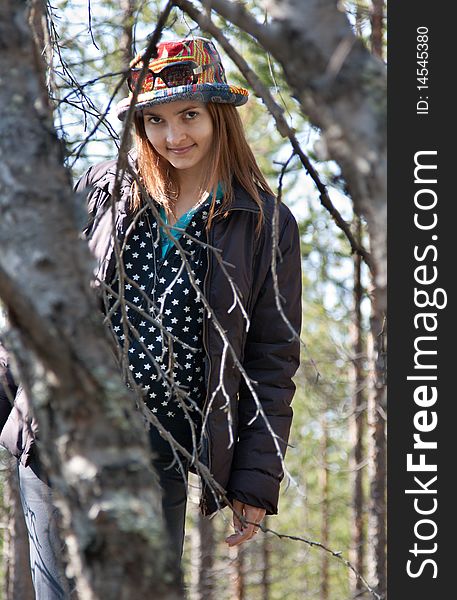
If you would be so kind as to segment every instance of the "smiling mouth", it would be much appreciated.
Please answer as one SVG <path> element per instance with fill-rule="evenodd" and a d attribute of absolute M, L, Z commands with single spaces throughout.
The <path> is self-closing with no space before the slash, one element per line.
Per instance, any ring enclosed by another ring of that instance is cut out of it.
<path fill-rule="evenodd" d="M 177 154 L 183 154 L 192 149 L 195 145 L 196 144 L 192 144 L 192 145 L 186 147 L 178 148 L 168 148 L 169 151 L 174 153 Z"/>

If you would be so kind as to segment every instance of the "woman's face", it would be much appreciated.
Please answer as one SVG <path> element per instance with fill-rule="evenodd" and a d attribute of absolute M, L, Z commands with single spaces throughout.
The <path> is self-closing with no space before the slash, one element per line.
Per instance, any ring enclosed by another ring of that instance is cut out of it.
<path fill-rule="evenodd" d="M 150 142 L 161 156 L 172 164 L 179 172 L 200 177 L 207 165 L 206 160 L 213 141 L 213 123 L 209 111 L 204 103 L 186 100 L 181 100 L 148 108 L 143 111 L 144 123 L 146 134 Z"/>

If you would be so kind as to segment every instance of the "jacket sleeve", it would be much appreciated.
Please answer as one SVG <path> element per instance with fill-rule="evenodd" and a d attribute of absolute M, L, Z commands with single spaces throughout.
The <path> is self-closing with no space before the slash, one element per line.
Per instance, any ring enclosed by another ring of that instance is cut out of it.
<path fill-rule="evenodd" d="M 82 192 L 91 185 L 91 176 L 93 169 L 93 165 L 86 170 L 86 171 L 79 179 L 75 185 L 73 190 L 77 193 L 81 193 Z"/>
<path fill-rule="evenodd" d="M 94 185 L 97 180 L 96 173 L 98 169 L 99 165 L 95 166 L 91 166 L 80 178 L 74 186 L 74 191 L 77 195 L 80 194 L 85 196 L 84 205 L 85 219 L 80 224 L 84 234 L 86 237 L 94 223 L 96 212 L 101 194 L 95 192 L 97 191 Z M 107 164 L 106 162 L 101 165 Z"/>
<path fill-rule="evenodd" d="M 295 385 L 292 379 L 298 368 L 300 360 L 300 342 L 293 335 L 277 309 L 271 265 L 252 311 L 250 329 L 247 335 L 243 365 L 248 376 L 259 383 L 253 385 L 273 433 L 278 436 L 277 441 L 283 457 L 289 436 L 293 412 L 290 405 L 295 391 Z M 243 378 L 239 392 L 238 415 L 239 420 L 238 435 L 230 479 L 227 488 L 228 497 L 237 499 L 248 504 L 266 509 L 267 514 L 277 514 L 280 483 L 284 475 L 275 444 L 264 418 L 260 415 L 249 425 L 256 412 L 256 404 Z M 295 331 L 300 333 L 302 312 L 301 295 L 302 290 L 300 245 L 298 227 L 293 214 L 288 211 L 288 216 L 279 237 L 280 254 L 277 253 L 276 269 L 282 309 Z"/>
<path fill-rule="evenodd" d="M 104 180 L 106 175 L 110 169 L 114 167 L 117 161 L 115 160 L 107 160 L 91 166 L 79 179 L 74 186 L 74 191 L 76 195 L 82 195 L 84 198 L 84 202 L 86 218 L 84 225 L 83 233 L 87 236 L 92 227 L 101 203 L 106 199 L 107 195 L 100 186 L 100 180 Z"/>
<path fill-rule="evenodd" d="M 8 356 L 6 351 L 0 341 L 0 434 L 8 418 L 13 406 L 10 399 L 14 399 L 17 391 L 17 386 L 14 381 L 8 364 Z"/>

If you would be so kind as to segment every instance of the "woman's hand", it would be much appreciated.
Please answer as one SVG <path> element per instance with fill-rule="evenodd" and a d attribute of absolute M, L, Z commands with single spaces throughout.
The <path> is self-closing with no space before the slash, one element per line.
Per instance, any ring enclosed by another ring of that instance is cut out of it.
<path fill-rule="evenodd" d="M 234 499 L 232 504 L 234 509 L 233 516 L 233 525 L 236 533 L 228 536 L 225 540 L 230 547 L 238 545 L 252 538 L 257 532 L 259 528 L 258 526 L 266 515 L 266 510 L 262 508 L 252 506 Z M 252 522 L 246 524 L 243 529 L 241 522 L 236 513 L 243 516 L 247 521 Z M 258 525 L 254 525 L 255 522 Z"/>

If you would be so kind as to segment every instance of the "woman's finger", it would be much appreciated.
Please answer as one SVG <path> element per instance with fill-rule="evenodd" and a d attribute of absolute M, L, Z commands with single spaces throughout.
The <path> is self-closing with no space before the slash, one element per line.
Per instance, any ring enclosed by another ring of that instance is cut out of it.
<path fill-rule="evenodd" d="M 235 534 L 228 537 L 225 540 L 231 547 L 242 543 L 252 538 L 257 533 L 260 523 L 264 517 L 266 512 L 264 509 L 239 502 L 240 501 L 233 501 L 233 507 L 240 515 L 242 514 L 248 522 L 243 529 L 239 520 L 234 513 L 233 521 L 234 521 Z"/>
<path fill-rule="evenodd" d="M 248 527 L 233 534 L 226 538 L 225 540 L 230 547 L 238 545 L 250 539 L 254 535 L 253 531 L 255 526 L 249 525 Z"/>
<path fill-rule="evenodd" d="M 243 515 L 244 507 L 244 503 L 241 502 L 237 500 L 233 500 L 233 524 L 235 531 L 241 531 L 242 529 L 242 524 L 241 520 L 238 515 L 242 516 Z"/>

